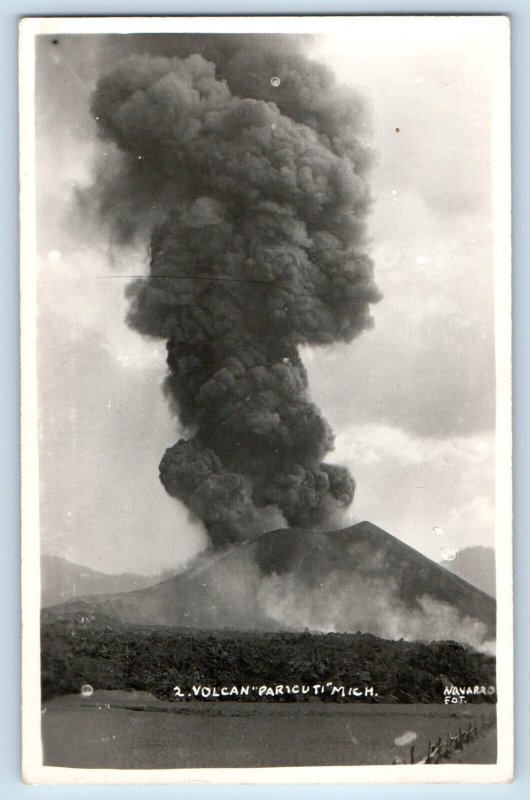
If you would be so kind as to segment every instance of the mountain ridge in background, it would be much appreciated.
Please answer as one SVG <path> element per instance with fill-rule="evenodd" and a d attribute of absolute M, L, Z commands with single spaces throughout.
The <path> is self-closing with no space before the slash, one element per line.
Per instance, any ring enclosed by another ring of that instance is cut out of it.
<path fill-rule="evenodd" d="M 495 549 L 479 545 L 463 548 L 457 552 L 455 559 L 451 561 L 443 562 L 442 566 L 480 589 L 495 598 L 496 594 L 496 580 Z"/>
<path fill-rule="evenodd" d="M 114 574 L 106 573 L 81 565 L 59 556 L 45 554 L 41 556 L 41 604 L 43 608 L 94 594 L 126 592 L 144 588 L 161 581 L 162 575 L 143 575 L 131 573 L 122 573 Z"/>

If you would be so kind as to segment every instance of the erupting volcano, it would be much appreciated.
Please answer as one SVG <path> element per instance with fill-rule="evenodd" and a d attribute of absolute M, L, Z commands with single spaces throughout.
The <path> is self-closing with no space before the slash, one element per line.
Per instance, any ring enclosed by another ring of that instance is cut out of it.
<path fill-rule="evenodd" d="M 339 87 L 330 70 L 306 57 L 301 37 L 197 35 L 165 39 L 164 48 L 130 55 L 100 78 L 92 98 L 92 110 L 108 156 L 90 191 L 114 242 L 149 245 L 149 272 L 127 286 L 128 324 L 142 335 L 166 341 L 168 372 L 163 386 L 182 437 L 167 447 L 160 463 L 160 479 L 168 494 L 182 501 L 204 525 L 210 537 L 209 552 L 180 577 L 141 592 L 100 600 L 111 613 L 131 621 L 212 628 L 363 630 L 390 638 L 452 637 L 458 628 L 461 640 L 479 646 L 494 635 L 494 602 L 369 523 L 325 534 L 321 531 L 344 525 L 344 510 L 353 501 L 354 481 L 347 469 L 324 461 L 334 444 L 333 432 L 311 399 L 299 348 L 349 342 L 372 324 L 371 305 L 380 299 L 368 247 L 366 220 L 370 208 L 368 123 L 361 99 Z"/>

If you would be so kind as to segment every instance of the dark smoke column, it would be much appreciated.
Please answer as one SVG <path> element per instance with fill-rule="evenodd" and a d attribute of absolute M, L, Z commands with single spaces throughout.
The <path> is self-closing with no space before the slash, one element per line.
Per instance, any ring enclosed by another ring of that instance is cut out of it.
<path fill-rule="evenodd" d="M 290 525 L 320 525 L 336 505 L 347 506 L 353 498 L 354 482 L 346 469 L 322 462 L 333 446 L 333 433 L 307 394 L 307 375 L 296 348 L 301 344 L 323 345 L 352 339 L 371 324 L 369 305 L 379 300 L 371 260 L 365 250 L 365 218 L 369 204 L 366 151 L 360 142 L 364 120 L 358 98 L 338 91 L 328 70 L 304 57 L 296 40 L 284 37 L 182 37 L 175 47 L 176 57 L 132 56 L 99 81 L 92 103 L 101 134 L 115 143 L 119 152 L 111 174 L 101 181 L 100 210 L 123 238 L 150 223 L 150 276 L 128 286 L 129 323 L 142 334 L 167 340 L 169 374 L 165 385 L 181 424 L 190 434 L 165 451 L 159 473 L 167 492 L 180 499 L 204 521 L 215 546 L 252 537 L 265 529 L 266 508 L 278 507 Z"/>

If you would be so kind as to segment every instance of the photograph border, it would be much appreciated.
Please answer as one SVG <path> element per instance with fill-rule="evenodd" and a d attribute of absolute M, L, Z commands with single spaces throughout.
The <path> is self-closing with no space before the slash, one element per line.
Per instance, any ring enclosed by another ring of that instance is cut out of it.
<path fill-rule="evenodd" d="M 506 627 L 508 627 L 504 625 L 504 620 L 507 618 L 502 616 L 500 612 L 502 607 L 500 607 L 499 610 L 499 618 L 503 620 L 503 625 L 501 629 L 503 633 L 504 638 L 506 633 Z M 30 305 L 28 306 L 27 302 L 28 298 L 26 296 L 25 298 L 25 312 L 23 313 L 27 314 L 28 307 L 29 308 L 31 308 L 31 303 L 34 302 L 34 298 L 30 298 Z M 396 772 L 395 773 L 396 767 L 391 767 L 393 778 L 392 783 L 396 783 L 397 781 L 395 780 Z M 506 437 L 506 441 L 509 441 L 509 431 L 505 427 L 504 432 L 504 433 Z M 22 242 L 22 246 L 23 248 L 29 243 L 25 235 L 24 239 Z M 505 341 L 503 346 L 502 341 L 500 345 L 498 341 L 497 340 L 497 348 L 501 347 L 502 350 L 502 348 L 506 343 Z M 354 769 L 357 771 L 364 768 L 355 767 L 353 768 L 347 768 L 350 769 Z M 31 469 L 35 469 L 36 467 L 35 462 L 31 468 Z M 509 332 L 507 336 L 508 337 L 504 336 L 504 339 L 508 338 L 509 341 Z M 484 769 L 485 768 L 481 767 L 481 772 L 484 773 Z M 137 777 L 138 771 L 134 770 L 134 772 Z M 427 769 L 431 770 L 434 768 L 431 766 Z M 509 297 L 504 299 L 507 300 L 509 305 Z M 27 448 L 26 450 L 26 454 L 30 452 Z M 139 783 L 139 781 L 135 780 L 134 783 Z M 26 447 L 28 446 L 29 442 L 26 442 Z M 313 782 L 311 777 L 309 782 Z M 260 769 L 260 773 L 264 772 Z M 282 777 L 282 780 L 279 782 L 284 782 Z M 389 13 L 393 13 L 390 11 L 389 9 Z M 143 31 L 146 28 L 142 28 Z M 413 768 L 417 770 L 417 767 Z M 212 770 L 208 770 L 209 773 Z M 308 772 L 305 769 L 304 772 Z M 379 766 L 377 769 L 380 770 Z M 430 13 L 426 11 L 425 13 Z M 38 474 L 37 476 L 37 481 L 38 479 Z M 24 177 L 22 174 L 22 178 Z M 24 344 L 23 342 L 23 346 L 24 348 Z M 26 420 L 27 422 L 27 418 L 26 416 Z M 25 621 L 25 625 L 26 627 L 26 623 Z M 189 775 L 189 771 L 185 771 L 188 772 Z M 486 781 L 487 783 L 487 779 L 485 779 Z M 296 781 L 297 783 L 300 781 Z M 499 352 L 499 350 L 496 351 Z M 502 546 L 505 547 L 505 545 Z M 506 641 L 506 639 L 503 640 Z M 400 769 L 399 766 L 398 769 Z M 164 772 L 166 772 L 165 769 Z M 170 782 L 173 783 L 173 781 Z M 26 631 L 27 633 L 27 628 Z M 334 769 L 336 768 L 331 768 Z M 261 780 L 260 783 L 262 782 Z"/>

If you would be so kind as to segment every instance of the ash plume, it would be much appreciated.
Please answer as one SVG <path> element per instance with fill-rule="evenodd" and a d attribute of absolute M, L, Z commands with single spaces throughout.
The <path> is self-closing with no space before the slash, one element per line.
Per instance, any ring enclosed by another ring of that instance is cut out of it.
<path fill-rule="evenodd" d="M 91 107 L 101 136 L 115 144 L 114 159 L 97 181 L 99 211 L 119 240 L 150 236 L 150 273 L 127 287 L 130 304 L 128 323 L 141 334 L 166 340 L 169 372 L 164 387 L 186 437 L 167 449 L 160 463 L 160 479 L 169 494 L 183 501 L 205 524 L 215 548 L 251 538 L 273 526 L 274 517 L 293 526 L 320 526 L 335 508 L 351 504 L 355 483 L 346 469 L 323 461 L 333 447 L 333 431 L 309 397 L 307 375 L 297 347 L 348 342 L 371 325 L 370 304 L 380 299 L 367 249 L 365 221 L 370 205 L 365 116 L 360 98 L 337 87 L 332 72 L 303 55 L 303 42 L 291 37 L 176 36 L 168 55 L 133 54 L 98 80 Z"/>

